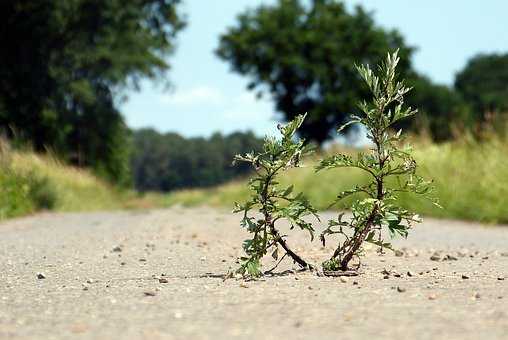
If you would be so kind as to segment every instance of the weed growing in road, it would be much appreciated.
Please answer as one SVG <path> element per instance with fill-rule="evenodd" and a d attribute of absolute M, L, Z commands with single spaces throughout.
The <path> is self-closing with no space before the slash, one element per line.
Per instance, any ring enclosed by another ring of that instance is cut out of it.
<path fill-rule="evenodd" d="M 399 58 L 396 52 L 388 55 L 386 61 L 378 67 L 378 72 L 374 73 L 368 66 L 356 67 L 373 95 L 370 103 L 364 102 L 359 105 L 361 112 L 360 116 L 353 116 L 351 121 L 339 128 L 339 132 L 350 124 L 359 123 L 366 127 L 368 137 L 374 145 L 369 153 L 359 153 L 356 157 L 340 154 L 322 160 L 316 170 L 348 167 L 360 169 L 368 173 L 371 179 L 370 183 L 340 193 L 334 203 L 349 195 L 360 194 L 366 197 L 355 201 L 351 207 L 352 217 L 349 221 L 344 220 L 344 214 L 340 214 L 337 220 L 330 220 L 328 226 L 320 236 L 324 245 L 326 236 L 337 234 L 341 236 L 338 246 L 329 260 L 323 263 L 323 269 L 327 271 L 350 270 L 350 261 L 361 256 L 363 242 L 370 242 L 382 248 L 391 249 L 391 244 L 383 239 L 387 229 L 391 237 L 398 235 L 406 237 L 413 223 L 422 221 L 417 215 L 396 205 L 396 199 L 399 194 L 408 192 L 418 194 L 430 199 L 431 189 L 430 183 L 416 174 L 417 165 L 411 154 L 410 146 L 401 147 L 401 130 L 392 133 L 393 125 L 401 119 L 414 115 L 417 110 L 404 106 L 404 97 L 410 90 L 401 82 L 396 80 L 396 68 Z M 395 178 L 394 185 L 388 188 L 386 180 L 391 177 Z"/>
<path fill-rule="evenodd" d="M 313 268 L 306 261 L 289 248 L 285 238 L 276 227 L 277 222 L 284 220 L 288 221 L 292 229 L 296 227 L 309 232 L 312 240 L 314 230 L 311 224 L 303 220 L 304 216 L 311 215 L 317 216 L 316 211 L 302 194 L 293 194 L 293 186 L 279 188 L 276 177 L 288 169 L 300 166 L 301 158 L 312 151 L 304 145 L 304 140 L 295 140 L 294 135 L 305 119 L 305 115 L 300 115 L 286 125 L 278 127 L 282 137 L 281 139 L 267 137 L 264 142 L 263 151 L 257 154 L 251 153 L 235 156 L 235 162 L 245 162 L 251 164 L 255 172 L 255 176 L 248 182 L 252 193 L 249 200 L 242 204 L 235 203 L 234 212 L 243 212 L 241 225 L 251 233 L 252 237 L 244 241 L 243 246 L 246 256 L 240 257 L 241 265 L 237 272 L 244 276 L 256 277 L 261 275 L 261 258 L 270 252 L 272 256 L 279 263 L 287 255 L 303 268 Z M 279 256 L 279 246 L 285 253 Z M 261 215 L 252 216 L 253 210 Z"/>

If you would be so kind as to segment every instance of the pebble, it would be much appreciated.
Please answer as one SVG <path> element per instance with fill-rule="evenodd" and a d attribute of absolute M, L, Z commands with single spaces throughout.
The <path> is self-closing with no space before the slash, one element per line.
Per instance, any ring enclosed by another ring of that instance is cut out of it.
<path fill-rule="evenodd" d="M 45 274 L 41 273 L 37 273 L 36 277 L 38 277 L 36 278 L 40 280 L 42 279 L 46 279 L 46 278 Z"/>
<path fill-rule="evenodd" d="M 398 286 L 397 289 L 398 292 L 401 293 L 406 292 L 406 289 L 402 287 Z"/>
<path fill-rule="evenodd" d="M 166 278 L 159 278 L 159 283 L 164 283 L 165 284 L 169 282 Z"/>
<path fill-rule="evenodd" d="M 467 275 L 463 274 L 461 277 L 463 278 L 461 279 L 467 279 L 471 278 Z"/>
<path fill-rule="evenodd" d="M 120 246 L 116 246 L 111 250 L 114 252 L 122 252 L 122 247 Z"/>
<path fill-rule="evenodd" d="M 206 257 L 204 256 L 199 259 L 202 261 L 206 261 Z"/>
<path fill-rule="evenodd" d="M 91 279 L 87 279 L 86 282 L 86 283 L 91 284 L 95 282 Z"/>
<path fill-rule="evenodd" d="M 144 294 L 146 296 L 155 296 L 156 294 L 155 292 L 149 291 L 145 291 Z"/>
<path fill-rule="evenodd" d="M 501 281 L 504 280 L 506 279 L 502 276 L 500 276 L 496 279 Z"/>
<path fill-rule="evenodd" d="M 430 257 L 430 260 L 435 261 L 439 261 L 441 260 L 441 256 L 440 258 L 439 254 L 436 253 L 434 254 Z"/>
<path fill-rule="evenodd" d="M 407 276 L 412 277 L 415 275 L 410 271 L 408 271 L 407 274 Z"/>
<path fill-rule="evenodd" d="M 459 259 L 456 257 L 448 254 L 444 257 L 446 258 L 443 258 L 443 261 L 456 261 Z"/>
<path fill-rule="evenodd" d="M 349 282 L 347 281 L 349 280 L 345 277 L 341 276 L 340 278 L 340 282 L 345 283 Z"/>
<path fill-rule="evenodd" d="M 400 250 L 395 250 L 395 256 L 400 257 L 404 256 L 404 252 Z"/>

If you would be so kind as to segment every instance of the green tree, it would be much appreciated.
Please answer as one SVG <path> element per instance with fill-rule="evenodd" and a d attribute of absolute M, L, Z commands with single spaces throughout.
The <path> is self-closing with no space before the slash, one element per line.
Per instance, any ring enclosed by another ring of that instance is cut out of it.
<path fill-rule="evenodd" d="M 268 92 L 274 99 L 277 110 L 283 114 L 286 121 L 292 120 L 300 113 L 308 112 L 309 115 L 299 131 L 306 139 L 321 143 L 331 137 L 331 132 L 338 125 L 344 123 L 355 109 L 358 101 L 368 98 L 368 93 L 361 85 L 361 80 L 354 67 L 354 63 L 358 61 L 373 65 L 379 63 L 388 51 L 399 47 L 401 60 L 399 66 L 404 76 L 411 71 L 410 58 L 413 48 L 406 45 L 402 36 L 395 30 L 386 30 L 376 25 L 371 14 L 359 6 L 350 14 L 343 3 L 332 0 L 315 0 L 308 6 L 297 0 L 279 0 L 273 5 L 266 5 L 246 11 L 238 17 L 237 25 L 228 29 L 221 37 L 217 53 L 219 57 L 231 64 L 233 70 L 250 78 L 249 88 L 259 93 Z"/>
<path fill-rule="evenodd" d="M 508 111 L 508 54 L 482 54 L 472 58 L 467 64 L 464 69 L 457 74 L 455 81 L 455 87 L 465 100 L 472 108 L 472 117 L 475 122 L 482 122 L 487 118 L 486 115 Z"/>
<path fill-rule="evenodd" d="M 124 89 L 138 87 L 141 78 L 160 79 L 169 68 L 166 58 L 174 49 L 174 37 L 185 26 L 177 9 L 180 0 L 134 0 L 126 1 L 72 0 L 64 1 L 42 0 L 14 0 L 0 3 L 0 36 L 3 46 L 0 52 L 0 61 L 3 65 L 0 71 L 0 127 L 10 136 L 16 135 L 31 142 L 37 150 L 52 148 L 76 164 L 93 167 L 110 178 L 124 181 L 128 175 L 128 139 L 123 120 L 115 105 Z"/>
<path fill-rule="evenodd" d="M 252 171 L 248 164 L 240 164 L 234 168 L 230 162 L 236 154 L 261 150 L 263 141 L 250 132 L 245 133 L 237 132 L 225 136 L 219 133 L 215 133 L 209 138 L 185 138 L 175 133 L 161 134 L 151 129 L 142 129 L 133 132 L 133 143 L 134 147 L 131 159 L 131 166 L 133 174 L 135 187 L 141 191 L 171 191 L 179 188 L 194 187 L 205 187 L 215 185 Z"/>
<path fill-rule="evenodd" d="M 453 129 L 466 127 L 470 125 L 470 119 L 468 106 L 456 90 L 450 87 L 433 83 L 429 78 L 419 75 L 414 75 L 407 83 L 412 87 L 413 91 L 409 92 L 406 100 L 411 106 L 419 108 L 419 114 L 413 119 L 405 119 L 396 123 L 394 126 L 397 129 L 403 128 L 417 132 L 423 131 L 428 132 L 434 141 L 444 141 L 453 138 Z"/>

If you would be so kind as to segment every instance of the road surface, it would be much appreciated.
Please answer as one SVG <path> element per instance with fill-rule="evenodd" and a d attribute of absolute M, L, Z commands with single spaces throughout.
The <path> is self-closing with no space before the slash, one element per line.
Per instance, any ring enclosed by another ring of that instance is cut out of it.
<path fill-rule="evenodd" d="M 241 252 L 241 242 L 247 234 L 238 226 L 238 215 L 206 208 L 165 210 L 58 214 L 47 213 L 0 223 L 0 339 L 308 339 L 508 339 L 508 227 L 428 219 L 413 230 L 408 239 L 395 243 L 404 253 L 380 255 L 369 249 L 364 259 L 363 275 L 346 279 L 319 277 L 312 273 L 286 271 L 295 267 L 289 261 L 281 264 L 275 275 L 255 281 L 223 280 L 222 275 L 236 266 L 235 259 Z M 333 248 L 322 248 L 317 240 L 307 246 L 307 233 L 295 231 L 288 242 L 311 262 L 319 263 L 329 255 Z M 324 212 L 323 221 L 334 214 Z M 266 268 L 273 264 L 268 259 Z"/>

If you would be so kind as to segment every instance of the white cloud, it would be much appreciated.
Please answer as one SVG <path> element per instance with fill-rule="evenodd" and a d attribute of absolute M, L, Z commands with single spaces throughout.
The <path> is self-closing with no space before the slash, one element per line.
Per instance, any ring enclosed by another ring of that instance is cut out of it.
<path fill-rule="evenodd" d="M 223 104 L 225 97 L 219 89 L 204 85 L 192 88 L 185 90 L 178 91 L 178 90 L 174 93 L 161 96 L 161 102 L 168 104 L 183 106 L 200 105 L 211 105 L 209 104 L 218 105 Z"/>

